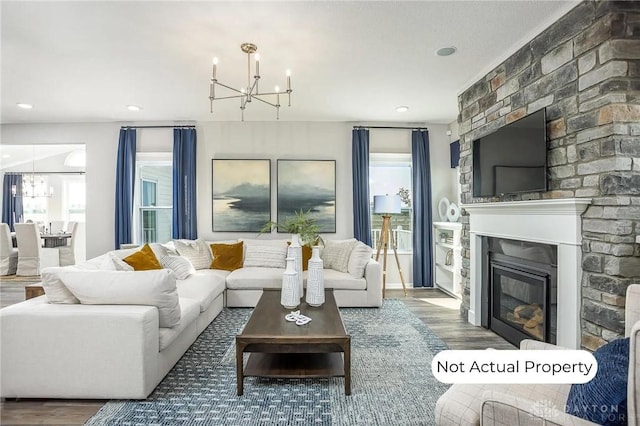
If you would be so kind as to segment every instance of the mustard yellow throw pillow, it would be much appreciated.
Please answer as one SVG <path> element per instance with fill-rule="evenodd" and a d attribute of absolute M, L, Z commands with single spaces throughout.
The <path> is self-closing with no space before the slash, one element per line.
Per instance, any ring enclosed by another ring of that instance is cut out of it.
<path fill-rule="evenodd" d="M 243 266 L 243 241 L 233 244 L 229 244 L 217 243 L 211 244 L 211 248 L 213 255 L 213 260 L 210 267 L 212 269 L 217 269 L 231 271 L 242 268 Z"/>
<path fill-rule="evenodd" d="M 145 244 L 140 250 L 124 258 L 123 261 L 133 267 L 135 271 L 162 269 L 164 269 L 160 263 L 149 245 L 150 244 Z"/>

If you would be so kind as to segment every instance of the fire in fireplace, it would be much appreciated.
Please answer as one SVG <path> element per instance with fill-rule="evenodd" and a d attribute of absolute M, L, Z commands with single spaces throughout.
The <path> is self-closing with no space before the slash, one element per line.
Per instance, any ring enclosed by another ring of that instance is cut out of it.
<path fill-rule="evenodd" d="M 482 289 L 483 297 L 483 326 L 491 329 L 515 345 L 525 338 L 530 338 L 556 344 L 557 306 L 557 251 L 555 246 L 528 242 L 489 237 L 485 237 L 484 248 L 485 257 Z"/>

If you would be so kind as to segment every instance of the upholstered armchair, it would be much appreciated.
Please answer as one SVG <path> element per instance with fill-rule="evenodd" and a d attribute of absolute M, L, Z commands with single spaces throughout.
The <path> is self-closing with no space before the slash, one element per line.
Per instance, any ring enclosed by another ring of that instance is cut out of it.
<path fill-rule="evenodd" d="M 563 412 L 572 385 L 542 384 L 513 385 L 501 384 L 455 384 L 440 397 L 436 404 L 435 421 L 440 426 L 453 425 L 594 425 L 594 423 Z M 627 392 L 627 417 L 629 426 L 640 426 L 640 285 L 631 285 L 627 288 L 625 319 L 626 323 L 625 336 L 630 338 L 629 366 Z M 558 350 L 563 348 L 532 340 L 523 340 L 520 349 Z"/>

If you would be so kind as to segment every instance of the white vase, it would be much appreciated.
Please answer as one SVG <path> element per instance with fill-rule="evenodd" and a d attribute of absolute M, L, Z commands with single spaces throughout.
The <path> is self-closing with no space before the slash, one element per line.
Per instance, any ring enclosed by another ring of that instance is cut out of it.
<path fill-rule="evenodd" d="M 294 268 L 294 259 L 290 257 L 287 257 L 286 262 L 286 268 L 283 274 L 281 294 L 281 304 L 287 309 L 294 309 L 299 305 L 300 301 L 299 293 L 298 275 Z"/>
<path fill-rule="evenodd" d="M 308 305 L 315 307 L 321 306 L 325 302 L 323 267 L 323 261 L 320 257 L 320 246 L 312 246 L 312 256 L 309 261 L 308 270 L 307 286 L 306 301 Z"/>
<path fill-rule="evenodd" d="M 304 294 L 303 279 L 302 250 L 300 243 L 298 234 L 291 234 L 291 243 L 288 248 L 287 257 L 294 258 L 294 269 L 298 274 L 299 296 L 301 300 Z"/>

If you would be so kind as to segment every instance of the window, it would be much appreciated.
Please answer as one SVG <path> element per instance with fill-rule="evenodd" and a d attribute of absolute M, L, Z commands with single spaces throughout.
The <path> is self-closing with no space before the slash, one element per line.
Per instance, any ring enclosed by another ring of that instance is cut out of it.
<path fill-rule="evenodd" d="M 137 184 L 135 190 L 138 195 L 135 208 L 137 212 L 134 219 L 134 241 L 139 244 L 170 241 L 172 237 L 172 153 L 137 153 L 136 168 Z"/>
<path fill-rule="evenodd" d="M 67 221 L 85 222 L 86 202 L 86 185 L 84 176 L 71 176 L 66 178 L 64 185 L 64 189 L 66 194 L 65 200 L 66 208 L 66 217 Z"/>
<path fill-rule="evenodd" d="M 412 246 L 412 187 L 411 154 L 381 154 L 370 154 L 370 165 L 369 169 L 370 181 L 370 205 L 372 229 L 372 244 L 375 249 L 379 240 L 382 221 L 382 216 L 373 213 L 373 195 L 394 195 L 402 191 L 407 196 L 401 196 L 402 202 L 402 213 L 398 215 L 393 215 L 391 221 L 392 233 L 399 252 L 412 252 Z"/>

